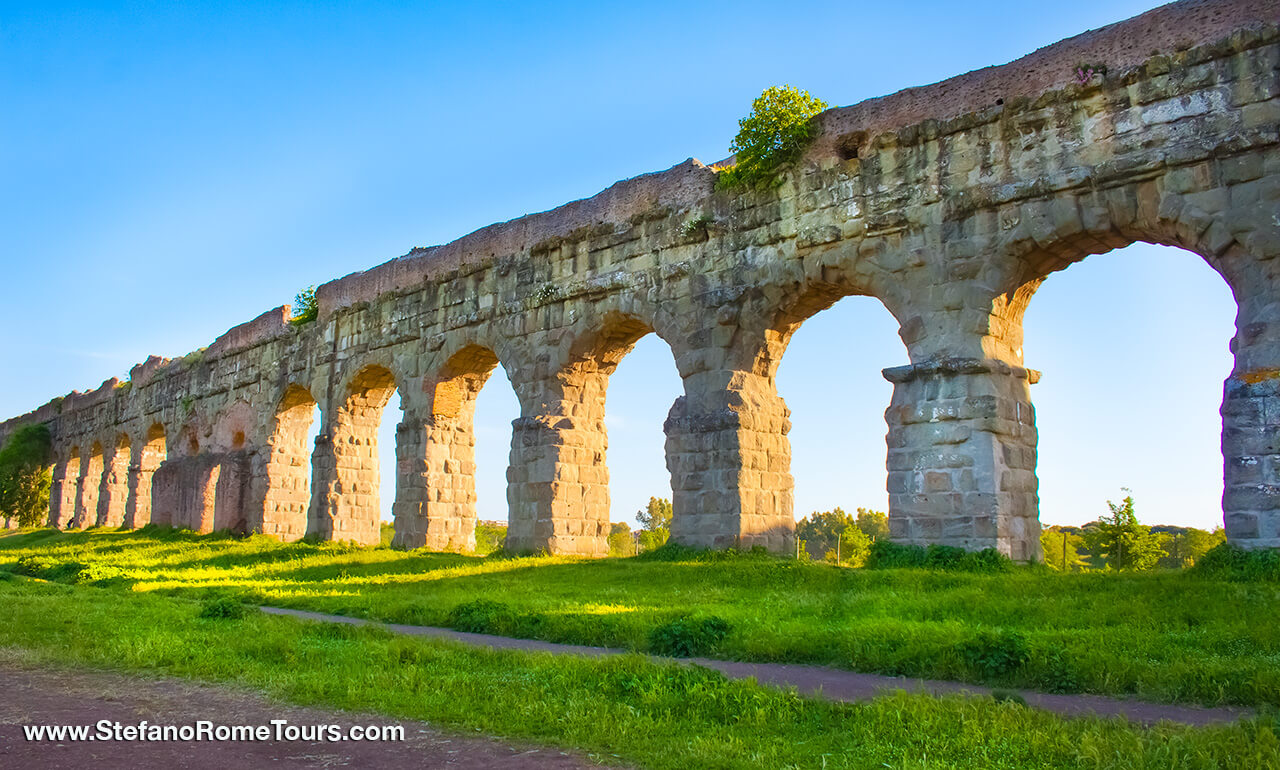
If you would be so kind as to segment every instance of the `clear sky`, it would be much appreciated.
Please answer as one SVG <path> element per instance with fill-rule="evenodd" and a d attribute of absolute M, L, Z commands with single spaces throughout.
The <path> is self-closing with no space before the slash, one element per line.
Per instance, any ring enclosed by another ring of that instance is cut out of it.
<path fill-rule="evenodd" d="M 0 414 L 17 415 L 73 389 L 88 390 L 153 354 L 176 357 L 208 343 L 230 327 L 291 299 L 298 289 L 378 264 L 418 246 L 448 241 L 479 227 L 594 194 L 619 179 L 669 167 L 689 157 L 721 159 L 752 99 L 768 85 L 793 83 L 838 106 L 1016 58 L 1047 43 L 1142 12 L 1153 3 L 1092 0 L 1030 6 L 1022 2 L 878 4 L 794 1 L 786 3 L 249 3 L 0 3 L 0 263 L 5 291 L 0 307 Z M 1219 406 L 1235 312 L 1228 288 L 1197 256 L 1141 245 L 1088 260 L 1048 279 L 1027 312 L 1026 362 L 1046 374 L 1033 391 L 1041 433 L 1042 520 L 1082 524 L 1132 487 L 1143 520 L 1210 527 L 1220 522 Z M 803 325 L 780 367 L 779 388 L 793 410 L 793 466 L 798 514 L 838 506 L 884 508 L 884 420 L 890 389 L 879 370 L 907 361 L 891 317 L 874 299 L 849 298 Z M 680 386 L 668 349 L 651 335 L 620 366 L 610 386 L 608 423 L 615 520 L 628 520 L 650 495 L 670 496 L 660 425 Z M 500 372 L 481 393 L 477 421 L 481 516 L 505 519 L 504 477 L 514 397 Z"/>

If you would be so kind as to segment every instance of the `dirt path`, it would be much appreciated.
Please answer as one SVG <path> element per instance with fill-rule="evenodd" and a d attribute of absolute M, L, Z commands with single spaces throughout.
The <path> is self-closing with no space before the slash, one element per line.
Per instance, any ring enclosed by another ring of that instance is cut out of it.
<path fill-rule="evenodd" d="M 717 670 L 734 679 L 753 677 L 763 684 L 779 687 L 796 687 L 801 694 L 848 702 L 871 699 L 882 692 L 896 690 L 921 691 L 937 695 L 956 693 L 991 694 L 992 688 L 964 683 L 858 673 L 826 667 L 793 664 L 747 663 L 696 658 L 685 661 Z M 1066 716 L 1093 714 L 1104 717 L 1121 716 L 1138 723 L 1149 724 L 1164 720 L 1196 726 L 1235 721 L 1253 714 L 1252 709 L 1225 707 L 1212 708 L 1148 702 L 1092 695 L 1057 695 L 1025 690 L 1015 690 L 1029 705 Z M 398 633 L 447 639 L 493 648 L 598 656 L 626 654 L 625 650 L 558 644 L 541 641 L 460 632 L 443 628 L 377 623 L 362 619 L 291 609 L 262 607 L 263 612 L 320 621 L 362 625 L 378 625 Z"/>
<path fill-rule="evenodd" d="M 450 733 L 425 724 L 382 716 L 278 705 L 254 693 L 221 686 L 202 685 L 176 679 L 144 679 L 103 672 L 35 670 L 9 660 L 0 660 L 0 752 L 0 768 L 81 770 L 88 767 L 111 769 L 233 770 L 268 767 L 295 770 L 306 768 L 447 768 L 461 770 L 500 768 L 565 770 L 598 767 L 586 757 L 550 749 L 514 745 L 478 736 Z M 337 725 L 344 731 L 354 725 L 402 725 L 404 741 L 351 742 L 295 741 L 158 742 L 116 741 L 28 741 L 22 725 L 95 725 L 100 719 L 135 726 L 142 720 L 159 725 L 189 725 L 204 719 L 219 725 L 267 725 L 282 718 L 292 725 Z"/>

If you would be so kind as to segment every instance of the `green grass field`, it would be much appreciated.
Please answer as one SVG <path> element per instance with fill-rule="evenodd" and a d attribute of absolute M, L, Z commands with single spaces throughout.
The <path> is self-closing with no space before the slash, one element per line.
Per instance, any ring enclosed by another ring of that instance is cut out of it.
<path fill-rule="evenodd" d="M 262 537 L 239 539 L 174 532 L 57 532 L 41 530 L 0 537 L 0 567 L 14 568 L 23 556 L 43 559 L 44 576 L 111 586 L 112 590 L 198 598 L 226 593 L 250 602 L 413 624 L 458 626 L 458 606 L 485 599 L 502 605 L 467 615 L 467 630 L 648 651 L 653 630 L 679 618 L 723 618 L 730 631 L 711 654 L 730 659 L 818 663 L 862 671 L 951 679 L 1054 691 L 1132 695 L 1169 702 L 1280 704 L 1280 585 L 1272 582 L 1230 582 L 1181 573 L 1129 574 L 1060 574 L 1030 567 L 999 574 L 944 573 L 913 569 L 858 570 L 754 556 L 664 561 L 642 559 L 484 558 L 326 544 L 281 544 Z"/>
<path fill-rule="evenodd" d="M 1211 768 L 1276 767 L 1280 762 L 1276 720 L 1266 716 L 1226 726 L 1196 729 L 1168 724 L 1140 729 L 1121 720 L 1069 719 L 994 699 L 897 694 L 861 704 L 840 704 L 803 698 L 748 682 L 733 682 L 705 669 L 656 664 L 637 656 L 601 660 L 483 649 L 392 634 L 382 629 L 306 622 L 254 613 L 239 619 L 201 618 L 201 604 L 176 598 L 30 580 L 6 574 L 0 585 L 0 648 L 6 657 L 42 667 L 87 667 L 244 685 L 289 702 L 377 712 L 501 736 L 525 738 L 590 752 L 599 760 L 655 768 L 1065 768 Z"/>

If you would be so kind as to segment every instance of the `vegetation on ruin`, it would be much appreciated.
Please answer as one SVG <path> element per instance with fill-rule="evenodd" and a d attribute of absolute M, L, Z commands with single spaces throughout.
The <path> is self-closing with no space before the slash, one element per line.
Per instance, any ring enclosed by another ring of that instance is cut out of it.
<path fill-rule="evenodd" d="M 167 594 L 201 600 L 217 595 L 248 603 L 290 607 L 409 624 L 449 626 L 458 607 L 485 599 L 486 612 L 469 614 L 471 626 L 506 635 L 645 651 L 654 650 L 655 629 L 681 621 L 723 620 L 728 630 L 714 646 L 717 658 L 821 664 L 868 672 L 980 682 L 997 686 L 1137 696 L 1161 701 L 1280 705 L 1280 625 L 1262 622 L 1280 603 L 1280 563 L 1271 567 L 1223 546 L 1188 571 L 1062 573 L 1042 567 L 1019 567 L 978 554 L 875 543 L 877 560 L 933 565 L 859 570 L 750 553 L 702 552 L 670 546 L 635 557 L 584 561 L 565 557 L 478 557 L 326 543 L 279 543 L 263 537 L 201 536 L 151 527 L 141 531 L 58 532 L 39 529 L 0 537 L 0 567 L 67 582 L 102 585 L 123 593 Z"/>
<path fill-rule="evenodd" d="M 50 432 L 45 424 L 25 425 L 15 430 L 0 448 L 0 517 L 14 520 L 21 527 L 31 527 L 41 523 L 48 516 L 50 491 L 52 480 L 51 468 L 52 456 Z"/>
<path fill-rule="evenodd" d="M 318 318 L 318 301 L 316 295 L 316 287 L 312 285 L 301 290 L 297 293 L 290 309 L 291 315 L 289 323 L 297 327 L 313 322 Z"/>
<path fill-rule="evenodd" d="M 826 103 L 803 90 L 785 85 L 769 87 L 753 101 L 751 113 L 739 121 L 739 131 L 729 149 L 735 154 L 735 165 L 720 171 L 716 181 L 716 189 L 724 190 L 737 188 L 764 187 L 774 184 L 780 167 L 799 158 L 812 140 L 816 129 L 812 118 L 828 108 Z"/>
<path fill-rule="evenodd" d="M 39 583 L 11 577 L 0 581 L 0 643 L 10 664 L 49 667 L 90 667 L 243 686 L 295 704 L 378 712 L 394 718 L 425 720 L 456 729 L 537 741 L 590 752 L 598 761 L 654 768 L 723 767 L 951 767 L 1028 768 L 1265 767 L 1280 763 L 1279 725 L 1270 715 L 1223 726 L 1196 728 L 1168 724 L 1143 729 L 1121 720 L 1066 719 L 1004 699 L 898 693 L 857 704 L 831 703 L 724 677 L 704 668 L 655 663 L 637 656 L 599 659 L 480 649 L 452 643 L 393 634 L 383 629 L 311 622 L 234 610 L 209 610 L 213 605 L 154 595 L 132 595 L 87 587 Z"/>

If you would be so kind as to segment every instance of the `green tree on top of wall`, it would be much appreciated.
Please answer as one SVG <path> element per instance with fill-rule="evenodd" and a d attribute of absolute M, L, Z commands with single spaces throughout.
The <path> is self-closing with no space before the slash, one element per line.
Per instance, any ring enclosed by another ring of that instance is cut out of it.
<path fill-rule="evenodd" d="M 316 320 L 318 316 L 318 301 L 316 295 L 316 287 L 312 285 L 298 292 L 290 309 L 291 315 L 289 323 L 295 326 L 301 326 Z"/>
<path fill-rule="evenodd" d="M 1099 518 L 1095 525 L 1084 530 L 1084 542 L 1093 556 L 1101 558 L 1110 569 L 1140 571 L 1152 569 L 1165 554 L 1158 535 L 1139 522 L 1134 511 L 1134 499 L 1128 494 L 1119 505 L 1106 501 L 1111 513 Z"/>
<path fill-rule="evenodd" d="M 8 439 L 0 450 L 0 516 L 16 521 L 20 527 L 38 526 L 48 516 L 51 482 L 52 449 L 50 433 L 46 424 L 20 426 Z"/>
<path fill-rule="evenodd" d="M 783 165 L 797 160 L 813 138 L 816 128 L 811 119 L 829 106 L 803 90 L 785 85 L 769 87 L 753 101 L 751 114 L 739 121 L 739 131 L 729 149 L 736 154 L 735 165 L 720 171 L 716 184 L 717 189 L 730 189 L 738 187 L 764 187 L 774 182 L 777 170 Z"/>

